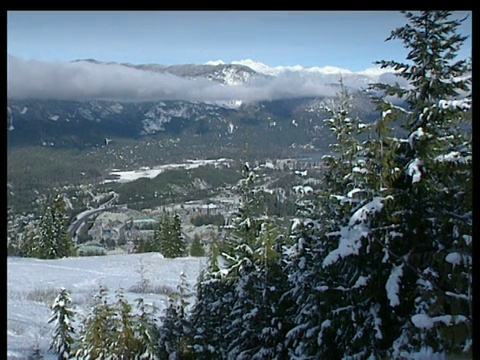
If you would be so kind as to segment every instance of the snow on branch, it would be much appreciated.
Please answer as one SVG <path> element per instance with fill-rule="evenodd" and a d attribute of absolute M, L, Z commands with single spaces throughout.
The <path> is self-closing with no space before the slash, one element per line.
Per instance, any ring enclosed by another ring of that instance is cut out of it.
<path fill-rule="evenodd" d="M 459 299 L 467 301 L 470 301 L 470 299 L 467 295 L 463 294 L 459 294 L 447 291 L 446 290 L 445 295 Z"/>
<path fill-rule="evenodd" d="M 414 146 L 414 141 L 415 141 L 425 135 L 425 133 L 422 127 L 420 127 L 414 131 L 409 135 L 408 140 L 411 150 Z"/>
<path fill-rule="evenodd" d="M 339 232 L 331 233 L 327 235 L 340 235 L 340 239 L 338 248 L 332 251 L 324 258 L 322 266 L 326 267 L 336 262 L 340 259 L 352 255 L 358 255 L 361 244 L 360 240 L 369 234 L 369 228 L 364 224 L 360 224 L 352 227 L 348 226 L 342 227 Z"/>
<path fill-rule="evenodd" d="M 301 219 L 297 218 L 293 218 L 295 219 L 292 219 L 291 232 L 294 232 L 302 228 L 303 227 L 303 223 Z"/>
<path fill-rule="evenodd" d="M 471 99 L 467 98 L 459 100 L 440 100 L 438 104 L 438 106 L 442 109 L 446 110 L 447 109 L 454 110 L 458 109 L 463 110 L 469 110 L 471 107 Z"/>
<path fill-rule="evenodd" d="M 415 327 L 429 329 L 433 328 L 434 324 L 438 322 L 441 322 L 448 326 L 452 325 L 470 321 L 465 316 L 461 315 L 443 315 L 435 317 L 431 317 L 426 314 L 416 314 L 411 317 L 411 320 Z"/>
<path fill-rule="evenodd" d="M 359 288 L 367 285 L 370 279 L 369 275 L 368 277 L 363 276 L 359 276 L 355 283 L 352 287 L 348 288 L 347 288 L 343 286 L 338 286 L 333 289 L 345 292 L 353 289 L 357 289 Z M 328 290 L 328 286 L 320 286 L 322 287 L 318 287 L 315 289 L 322 291 Z"/>
<path fill-rule="evenodd" d="M 352 190 L 347 193 L 347 197 L 352 198 L 354 195 L 355 194 L 359 192 L 361 192 L 365 191 L 359 188 L 356 188 Z"/>
<path fill-rule="evenodd" d="M 318 334 L 317 339 L 317 343 L 320 347 L 323 342 L 323 330 L 327 328 L 331 327 L 331 321 L 328 319 L 322 322 L 320 326 L 320 331 Z"/>
<path fill-rule="evenodd" d="M 398 296 L 400 287 L 400 280 L 403 275 L 403 268 L 404 264 L 402 263 L 401 265 L 393 267 L 390 274 L 385 286 L 390 304 L 390 306 L 394 307 L 400 304 L 400 301 Z"/>
<path fill-rule="evenodd" d="M 312 194 L 314 191 L 312 187 L 307 185 L 297 185 L 292 187 L 295 193 L 302 194 Z"/>
<path fill-rule="evenodd" d="M 370 280 L 370 276 L 364 277 L 366 276 L 359 276 L 359 277 L 356 281 L 352 288 L 354 289 L 362 287 L 367 285 L 368 281 Z"/>
<path fill-rule="evenodd" d="M 384 118 L 393 112 L 391 111 L 393 110 L 389 109 L 387 110 L 382 112 L 382 118 Z"/>
<path fill-rule="evenodd" d="M 449 263 L 454 267 L 457 265 L 461 265 L 462 263 L 467 265 L 471 265 L 472 261 L 471 256 L 457 252 L 452 252 L 448 254 L 447 254 L 445 258 L 445 261 Z"/>
<path fill-rule="evenodd" d="M 330 197 L 334 198 L 340 202 L 340 204 L 351 203 L 349 204 L 356 203 L 357 203 L 361 200 L 354 198 L 353 198 L 347 194 L 347 196 L 335 195 L 330 195 Z"/>
<path fill-rule="evenodd" d="M 423 162 L 417 158 L 416 158 L 410 162 L 407 167 L 407 175 L 411 177 L 412 177 L 412 184 L 420 181 L 421 179 L 423 166 Z"/>
<path fill-rule="evenodd" d="M 435 158 L 436 161 L 441 162 L 445 162 L 460 163 L 464 164 L 469 163 L 473 160 L 471 155 L 463 156 L 460 152 L 456 151 L 453 151 L 449 153 L 448 154 L 440 155 Z"/>
<path fill-rule="evenodd" d="M 352 172 L 355 172 L 363 174 L 369 173 L 369 171 L 365 168 L 363 168 L 356 166 L 352 168 Z"/>
<path fill-rule="evenodd" d="M 382 320 L 379 314 L 380 307 L 378 303 L 377 303 L 370 308 L 370 314 L 372 315 L 373 319 L 373 324 L 375 332 L 375 337 L 378 339 L 382 339 L 383 335 L 381 330 Z"/>
<path fill-rule="evenodd" d="M 383 201 L 392 197 L 390 196 L 386 198 L 382 197 L 375 197 L 369 202 L 357 210 L 352 216 L 349 221 L 349 226 L 353 226 L 357 224 L 367 222 L 369 214 L 370 215 L 381 211 L 383 207 Z"/>
<path fill-rule="evenodd" d="M 339 245 L 338 248 L 332 251 L 324 258 L 322 266 L 325 267 L 330 265 L 342 258 L 352 255 L 358 255 L 361 245 L 361 239 L 369 235 L 370 231 L 370 227 L 368 221 L 369 216 L 382 210 L 383 206 L 383 201 L 388 198 L 378 197 L 374 197 L 371 201 L 364 205 L 354 212 L 349 221 L 348 226 L 341 227 L 340 231 L 327 234 L 331 236 L 340 235 Z"/>
<path fill-rule="evenodd" d="M 287 338 L 291 337 L 294 338 L 299 336 L 304 331 L 308 329 L 309 325 L 308 323 L 304 323 L 297 326 L 288 331 L 286 335 Z"/>

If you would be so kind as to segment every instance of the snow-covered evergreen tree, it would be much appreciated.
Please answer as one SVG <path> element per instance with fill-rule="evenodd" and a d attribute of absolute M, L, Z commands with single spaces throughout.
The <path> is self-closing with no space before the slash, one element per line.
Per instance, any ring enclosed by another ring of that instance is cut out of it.
<path fill-rule="evenodd" d="M 138 298 L 137 301 L 137 307 L 138 313 L 134 324 L 136 337 L 140 345 L 140 350 L 137 355 L 139 359 L 154 360 L 159 359 L 158 353 L 159 341 L 159 330 L 156 323 L 156 317 L 158 312 L 158 308 L 150 304 L 146 304 L 142 298 Z"/>
<path fill-rule="evenodd" d="M 392 356 L 404 356 L 410 352 L 425 351 L 444 353 L 470 351 L 472 322 L 471 311 L 472 261 L 471 254 L 472 216 L 472 184 L 471 139 L 465 130 L 471 105 L 470 96 L 471 72 L 469 61 L 457 59 L 457 52 L 466 38 L 456 32 L 463 19 L 453 19 L 450 11 L 423 11 L 418 13 L 404 12 L 409 24 L 393 30 L 388 40 L 399 39 L 409 51 L 407 57 L 410 62 L 380 61 L 381 67 L 391 67 L 411 85 L 406 89 L 396 86 L 379 86 L 385 93 L 403 98 L 407 104 L 407 114 L 404 126 L 409 135 L 396 151 L 397 167 L 402 170 L 400 178 L 393 184 L 392 194 L 395 200 L 395 222 L 401 225 L 401 237 L 391 243 L 389 247 L 391 257 L 395 258 L 396 266 L 402 266 L 403 277 L 396 287 L 403 290 L 400 295 L 398 308 L 404 310 L 401 320 L 401 329 L 394 343 Z"/>
<path fill-rule="evenodd" d="M 205 252 L 203 244 L 202 245 L 200 237 L 196 232 L 195 234 L 192 241 L 190 245 L 190 256 L 197 257 L 201 257 L 205 256 Z"/>
<path fill-rule="evenodd" d="M 74 315 L 74 311 L 72 308 L 72 300 L 69 293 L 65 288 L 62 287 L 52 306 L 52 314 L 48 322 L 54 324 L 53 336 L 50 345 L 50 349 L 54 351 L 58 354 L 58 359 L 70 359 L 73 355 L 72 350 L 72 346 L 75 340 L 74 335 L 75 335 L 75 331 L 73 327 Z"/>
<path fill-rule="evenodd" d="M 19 255 L 26 257 L 35 257 L 36 255 L 38 236 L 38 224 L 34 221 L 29 222 L 23 227 L 22 232 L 19 236 Z"/>
<path fill-rule="evenodd" d="M 161 224 L 159 224 L 155 230 L 152 236 L 146 239 L 139 239 L 138 244 L 136 249 L 136 253 L 156 252 L 160 252 L 161 250 L 162 236 Z"/>
<path fill-rule="evenodd" d="M 193 349 L 197 358 L 207 359 L 211 358 L 234 359 L 260 359 L 277 358 L 282 355 L 285 334 L 288 330 L 284 316 L 281 297 L 286 290 L 286 274 L 282 272 L 282 240 L 280 227 L 272 218 L 260 213 L 261 205 L 261 198 L 255 188 L 256 175 L 247 162 L 243 168 L 243 176 L 237 189 L 243 202 L 233 217 L 229 235 L 219 243 L 214 238 L 210 247 L 209 264 L 197 283 L 196 302 L 192 308 L 191 321 L 194 330 L 193 341 Z"/>
<path fill-rule="evenodd" d="M 116 294 L 116 302 L 113 307 L 114 317 L 114 329 L 111 333 L 110 344 L 111 342 L 110 356 L 116 359 L 131 359 L 137 357 L 142 351 L 143 347 L 136 333 L 137 323 L 138 319 L 133 313 L 133 306 L 127 302 L 123 294 L 123 290 L 119 289 Z"/>
<path fill-rule="evenodd" d="M 255 262 L 255 252 L 261 245 L 259 238 L 261 229 L 264 222 L 264 216 L 258 212 L 260 199 L 255 188 L 256 175 L 247 161 L 242 170 L 242 176 L 237 187 L 237 191 L 241 197 L 241 204 L 232 219 L 231 231 L 224 241 L 222 249 L 222 260 L 223 280 L 231 286 L 231 293 L 222 297 L 229 301 L 228 307 L 230 311 L 226 320 L 228 326 L 224 327 L 225 342 L 228 346 L 225 350 L 227 359 L 242 358 L 248 358 L 259 343 L 255 341 L 253 334 L 260 335 L 262 330 L 255 326 L 255 319 L 258 315 L 261 300 L 257 295 L 258 283 L 260 275 Z"/>
<path fill-rule="evenodd" d="M 66 214 L 66 203 L 62 195 L 57 195 L 54 199 L 51 204 L 47 205 L 41 217 L 37 233 L 30 239 L 26 245 L 26 255 L 43 259 L 53 259 L 77 255 L 76 247 L 67 229 L 68 218 Z"/>
<path fill-rule="evenodd" d="M 188 299 L 191 295 L 190 289 L 184 272 L 181 272 L 181 280 L 176 291 L 169 296 L 169 304 L 164 314 L 161 319 L 162 324 L 159 330 L 159 350 L 160 358 L 172 360 L 187 359 L 194 359 L 191 344 L 191 337 L 192 331 L 187 311 L 187 307 L 189 303 Z"/>
<path fill-rule="evenodd" d="M 174 213 L 172 221 L 172 248 L 174 251 L 176 257 L 181 257 L 187 255 L 187 249 L 185 237 L 182 233 L 182 224 L 180 216 L 178 213 Z"/>
<path fill-rule="evenodd" d="M 91 312 L 83 321 L 79 334 L 78 343 L 75 350 L 75 356 L 80 359 L 110 359 L 113 352 L 112 348 L 115 346 L 111 341 L 115 336 L 115 311 L 112 305 L 108 303 L 106 289 L 101 287 L 98 294 L 95 297 L 96 303 Z"/>
<path fill-rule="evenodd" d="M 361 144 L 352 139 L 352 151 L 348 153 L 349 142 L 337 135 L 339 157 L 327 158 L 327 185 L 335 202 L 324 200 L 322 210 L 329 221 L 320 221 L 320 229 L 311 236 L 300 236 L 304 255 L 295 264 L 306 271 L 292 271 L 291 279 L 299 283 L 307 281 L 313 289 L 296 288 L 301 304 L 294 319 L 295 326 L 288 335 L 295 356 L 319 356 L 323 358 L 400 358 L 430 353 L 459 352 L 471 345 L 471 164 L 470 144 L 456 124 L 464 119 L 462 112 L 470 108 L 468 97 L 461 100 L 455 90 L 468 91 L 468 80 L 464 77 L 465 61 L 448 64 L 463 38 L 454 34 L 459 21 L 449 20 L 450 12 L 426 12 L 417 15 L 405 13 L 410 24 L 392 32 L 392 38 L 401 38 L 411 50 L 407 57 L 413 64 L 402 64 L 391 61 L 379 63 L 401 71 L 397 74 L 409 81 L 411 88 L 405 89 L 396 86 L 376 85 L 387 95 L 399 95 L 409 105 L 405 110 L 385 101 L 377 101 L 382 115 L 370 128 L 372 132 Z M 392 120 L 403 121 L 409 134 L 405 140 L 391 137 L 389 125 Z M 335 125 L 337 118 L 346 121 L 345 112 L 340 108 L 330 122 Z M 348 134 L 349 125 L 341 124 L 333 129 L 338 134 Z"/>
<path fill-rule="evenodd" d="M 181 257 L 186 255 L 186 242 L 182 232 L 181 224 L 181 220 L 179 214 L 175 213 L 170 221 L 169 215 L 165 214 L 161 222 L 160 241 L 159 245 L 160 247 L 160 251 L 164 257 L 169 258 Z"/>
<path fill-rule="evenodd" d="M 291 326 L 287 311 L 292 304 L 285 295 L 289 288 L 286 274 L 283 270 L 283 261 L 282 252 L 285 238 L 279 232 L 283 229 L 273 219 L 266 217 L 263 221 L 254 251 L 252 262 L 253 270 L 240 278 L 235 289 L 235 303 L 232 315 L 237 311 L 240 316 L 232 324 L 236 333 L 236 337 L 228 346 L 230 358 L 259 359 L 274 359 L 287 357 L 287 350 L 284 344 L 284 339 Z"/>
<path fill-rule="evenodd" d="M 169 245 L 171 240 L 172 234 L 170 218 L 168 213 L 164 213 L 160 222 L 160 230 L 159 235 L 160 235 L 158 243 L 160 252 L 164 257 L 168 257 L 169 249 Z"/>
<path fill-rule="evenodd" d="M 248 161 L 242 170 L 242 176 L 236 189 L 241 198 L 241 204 L 237 210 L 232 216 L 232 223 L 230 232 L 221 244 L 222 266 L 225 270 L 226 276 L 233 281 L 238 278 L 239 272 L 244 267 L 250 267 L 252 260 L 252 255 L 256 246 L 261 227 L 263 214 L 258 213 L 260 197 L 255 195 L 257 195 L 254 187 L 257 176 L 255 172 L 251 169 Z"/>
<path fill-rule="evenodd" d="M 362 353 L 361 347 L 376 347 L 376 339 L 381 338 L 375 328 L 375 304 L 358 301 L 361 293 L 365 292 L 365 286 L 374 287 L 369 281 L 372 270 L 368 263 L 381 263 L 381 259 L 368 259 L 368 254 L 374 245 L 366 236 L 371 226 L 368 215 L 382 207 L 383 198 L 378 187 L 378 160 L 372 146 L 376 141 L 369 139 L 361 143 L 360 135 L 373 127 L 350 116 L 350 95 L 341 83 L 340 92 L 337 99 L 325 108 L 331 117 L 325 121 L 336 136 L 337 142 L 331 145 L 332 153 L 324 158 L 325 167 L 323 188 L 317 193 L 316 201 L 311 208 L 315 210 L 294 221 L 292 231 L 297 243 L 289 250 L 290 260 L 288 268 L 292 289 L 289 295 L 296 301 L 297 308 L 293 315 L 294 326 L 286 337 L 293 356 L 318 356 L 322 358 L 340 358 L 354 355 L 365 356 L 369 353 Z M 338 267 L 328 266 L 338 262 Z M 353 255 L 354 260 L 344 259 Z"/>
<path fill-rule="evenodd" d="M 221 256 L 219 246 L 216 238 L 214 237 L 211 242 L 207 266 L 200 275 L 196 287 L 195 302 L 192 307 L 190 318 L 190 322 L 192 327 L 192 348 L 197 359 L 220 359 L 225 358 L 227 345 L 225 334 L 225 330 L 228 326 L 226 320 L 231 313 L 232 301 L 233 285 L 224 281 L 224 273 L 221 268 L 223 261 Z"/>
<path fill-rule="evenodd" d="M 242 201 L 241 205 L 232 220 L 231 230 L 221 244 L 218 253 L 215 241 L 211 249 L 212 253 L 209 270 L 203 274 L 197 289 L 197 301 L 192 314 L 193 324 L 199 327 L 194 337 L 194 350 L 206 358 L 214 353 L 219 358 L 236 359 L 267 359 L 285 355 L 283 344 L 284 337 L 288 329 L 288 322 L 285 318 L 282 296 L 287 286 L 286 275 L 282 270 L 282 246 L 281 227 L 273 218 L 261 213 L 263 208 L 261 194 L 255 188 L 256 175 L 247 162 L 243 168 L 243 176 L 237 189 Z M 215 330 L 210 330 L 214 324 Z"/>
<path fill-rule="evenodd" d="M 393 67 L 409 84 L 407 88 L 378 84 L 374 87 L 382 93 L 375 101 L 379 112 L 375 122 L 366 124 L 350 116 L 350 96 L 342 83 L 338 100 L 328 110 L 330 117 L 327 122 L 338 140 L 332 146 L 332 154 L 324 157 L 325 170 L 323 187 L 315 194 L 303 194 L 299 216 L 293 220 L 289 236 L 281 236 L 282 229 L 258 209 L 259 196 L 254 187 L 255 174 L 247 162 L 239 186 L 242 202 L 225 242 L 212 242 L 209 264 L 197 283 L 197 299 L 189 316 L 179 300 L 172 298 L 163 320 L 160 343 L 160 356 L 174 358 L 186 357 L 231 359 L 308 358 L 322 359 L 405 358 L 471 352 L 472 308 L 472 191 L 471 138 L 464 128 L 470 112 L 469 63 L 454 58 L 463 38 L 455 33 L 462 20 L 451 20 L 449 11 L 424 11 L 417 13 L 404 12 L 409 24 L 393 31 L 390 39 L 401 39 L 409 51 L 406 64 L 389 61 L 378 62 L 385 67 Z M 399 139 L 392 134 L 393 122 L 401 123 L 408 136 Z M 406 106 L 392 105 L 385 96 L 399 96 Z"/>

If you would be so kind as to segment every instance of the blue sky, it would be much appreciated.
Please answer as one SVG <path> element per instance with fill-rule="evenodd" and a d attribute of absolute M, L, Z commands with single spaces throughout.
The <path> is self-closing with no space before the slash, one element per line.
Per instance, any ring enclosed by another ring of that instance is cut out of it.
<path fill-rule="evenodd" d="M 7 16 L 7 52 L 17 57 L 45 61 L 65 61 L 90 58 L 105 61 L 128 62 L 136 64 L 155 63 L 167 65 L 191 63 L 199 64 L 218 59 L 228 62 L 236 60 L 251 59 L 270 65 L 334 66 L 356 71 L 372 67 L 375 60 L 405 60 L 406 51 L 399 40 L 385 41 L 391 30 L 406 23 L 405 17 L 396 11 L 191 11 L 8 11 Z M 471 36 L 472 24 L 470 16 L 459 29 L 462 34 Z M 468 39 L 459 55 L 463 58 L 471 55 L 471 39 Z M 454 12 L 455 17 L 461 17 L 472 12 Z"/>

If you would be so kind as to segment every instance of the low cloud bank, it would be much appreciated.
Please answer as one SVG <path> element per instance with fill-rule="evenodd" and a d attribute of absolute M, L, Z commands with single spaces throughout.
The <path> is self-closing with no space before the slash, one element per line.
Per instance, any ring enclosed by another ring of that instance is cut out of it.
<path fill-rule="evenodd" d="M 7 98 L 22 99 L 33 98 L 38 99 L 83 100 L 148 101 L 173 100 L 194 101 L 218 101 L 241 100 L 246 102 L 316 96 L 331 96 L 338 92 L 338 88 L 331 85 L 339 82 L 340 75 L 321 76 L 317 75 L 307 76 L 303 74 L 291 72 L 271 78 L 257 77 L 242 85 L 223 85 L 203 78 L 189 79 L 166 73 L 159 73 L 140 70 L 117 64 L 99 64 L 85 61 L 73 62 L 47 62 L 23 59 L 8 54 L 7 65 Z M 349 80 L 344 77 L 344 81 L 348 86 Z"/>

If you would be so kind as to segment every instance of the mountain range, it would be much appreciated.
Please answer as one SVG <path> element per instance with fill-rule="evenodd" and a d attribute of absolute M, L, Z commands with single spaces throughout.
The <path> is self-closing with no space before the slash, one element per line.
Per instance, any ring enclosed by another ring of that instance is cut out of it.
<path fill-rule="evenodd" d="M 373 67 L 360 71 L 353 71 L 346 69 L 333 66 L 315 67 L 304 67 L 300 65 L 288 66 L 276 66 L 272 67 L 260 62 L 248 59 L 226 63 L 222 60 L 208 61 L 204 64 L 199 65 L 195 64 L 185 64 L 168 66 L 157 64 L 141 64 L 137 65 L 128 63 L 120 63 L 112 62 L 104 63 L 91 59 L 84 60 L 75 60 L 75 62 L 88 62 L 96 64 L 118 65 L 134 69 L 159 73 L 167 73 L 184 78 L 191 79 L 203 78 L 226 85 L 242 85 L 260 79 L 273 79 L 279 77 L 289 75 L 296 75 L 306 78 L 314 79 L 322 83 L 331 84 L 339 83 L 340 78 L 347 85 L 358 89 L 367 86 L 372 83 L 384 80 L 389 80 L 394 72 L 392 69 L 384 69 L 377 67 Z"/>
<path fill-rule="evenodd" d="M 51 64 L 26 61 L 9 56 L 7 95 L 7 127 L 8 205 L 17 211 L 27 211 L 40 196 L 71 186 L 75 187 L 91 184 L 101 185 L 112 171 L 134 171 L 142 167 L 150 167 L 193 160 L 226 158 L 243 161 L 247 159 L 261 160 L 270 159 L 307 158 L 318 160 L 330 151 L 330 145 L 336 137 L 325 124 L 330 115 L 325 108 L 335 108 L 339 103 L 338 96 L 343 83 L 351 98 L 350 117 L 357 117 L 366 123 L 374 121 L 381 115 L 372 102 L 370 92 L 364 90 L 372 83 L 396 80 L 392 72 L 369 69 L 359 72 L 330 67 L 305 68 L 300 66 L 274 67 L 248 60 L 226 64 L 220 61 L 199 65 L 121 64 L 90 59 Z M 148 182 L 131 185 L 133 190 L 149 189 Z M 178 193 L 172 192 L 164 196 L 178 197 Z"/>
<path fill-rule="evenodd" d="M 22 93 L 12 70 L 7 103 L 7 123 L 9 148 L 21 145 L 35 145 L 85 148 L 105 144 L 105 138 L 138 138 L 159 133 L 175 136 L 204 136 L 212 132 L 227 139 L 238 134 L 245 139 L 244 126 L 256 126 L 258 131 L 251 131 L 257 136 L 268 131 L 287 131 L 292 137 L 291 143 L 282 145 L 291 145 L 297 142 L 291 128 L 301 129 L 306 144 L 312 141 L 313 134 L 323 127 L 323 119 L 326 115 L 323 106 L 334 98 L 339 89 L 340 80 L 352 91 L 355 114 L 372 118 L 374 110 L 367 94 L 359 90 L 380 79 L 389 71 L 371 70 L 357 72 L 331 67 L 304 68 L 300 66 L 272 67 L 248 59 L 227 64 L 220 61 L 212 61 L 202 65 L 187 64 L 168 66 L 156 64 L 123 64 L 86 59 L 63 64 L 63 74 L 76 71 L 84 74 L 83 78 L 88 78 L 89 74 L 97 75 L 98 81 L 81 90 L 83 96 L 55 96 L 55 89 L 62 87 L 62 95 L 67 94 L 78 79 L 70 77 L 70 85 L 60 78 L 53 82 L 54 91 L 50 92 L 51 82 L 46 81 L 39 92 Z M 135 87 L 137 94 L 151 91 L 147 86 L 158 87 L 158 99 L 135 97 L 129 99 L 123 98 L 121 86 L 128 87 L 129 76 L 135 77 L 130 85 Z M 107 94 L 110 90 L 105 82 L 111 71 L 118 76 L 112 82 L 125 75 L 123 83 L 115 89 L 117 94 Z M 38 73 L 35 78 L 30 79 L 30 90 L 34 89 L 37 80 L 42 78 Z M 94 90 L 100 82 L 104 91 Z M 180 92 L 185 86 L 186 92 L 183 100 Z M 277 134 L 271 140 L 283 138 Z M 138 90 L 139 84 L 144 85 L 143 89 Z M 56 74 L 61 73 L 57 65 Z M 170 91 L 171 99 L 166 96 Z M 266 145 L 260 141 L 258 145 Z"/>
<path fill-rule="evenodd" d="M 91 59 L 52 64 L 20 61 L 10 58 L 7 104 L 7 137 L 8 205 L 19 211 L 27 211 L 40 195 L 55 192 L 60 188 L 85 184 L 101 184 L 115 168 L 123 171 L 172 163 L 180 163 L 190 159 L 276 159 L 312 156 L 316 159 L 329 152 L 334 136 L 323 121 L 330 116 L 324 106 L 335 107 L 336 97 L 340 89 L 339 75 L 327 69 L 324 73 L 297 68 L 280 72 L 278 68 L 274 71 L 259 63 L 202 65 L 189 64 L 169 66 L 154 64 L 133 65 L 98 61 Z M 377 80 L 379 76 L 344 72 L 341 76 L 352 97 L 352 116 L 357 116 L 366 122 L 373 121 L 378 115 L 367 93 L 358 88 Z"/>
<path fill-rule="evenodd" d="M 310 67 L 305 67 L 300 65 L 288 66 L 276 66 L 272 67 L 260 62 L 257 62 L 251 59 L 246 59 L 238 61 L 232 61 L 231 65 L 241 65 L 246 66 L 258 73 L 275 76 L 287 72 L 298 72 L 308 74 L 315 73 L 325 75 L 336 75 L 340 74 L 349 75 L 362 75 L 367 77 L 376 78 L 385 73 L 394 72 L 389 69 L 382 69 L 378 67 L 373 67 L 360 71 L 355 72 L 347 69 L 332 66 L 316 67 L 318 66 Z M 227 65 L 224 61 L 220 60 L 209 61 L 204 64 L 208 65 L 212 65 L 216 66 L 221 65 Z"/>

